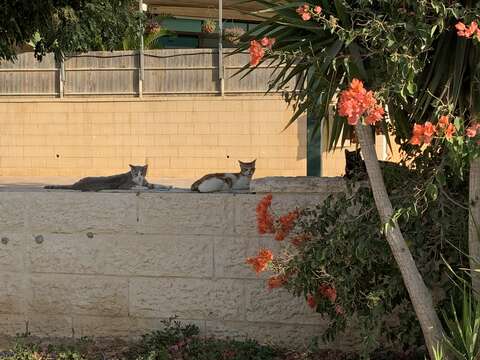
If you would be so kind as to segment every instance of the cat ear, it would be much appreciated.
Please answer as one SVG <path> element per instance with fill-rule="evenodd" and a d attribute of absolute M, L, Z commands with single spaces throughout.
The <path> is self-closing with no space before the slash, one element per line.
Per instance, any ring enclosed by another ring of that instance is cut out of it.
<path fill-rule="evenodd" d="M 131 164 L 129 164 L 129 167 L 133 170 L 135 166 Z"/>
<path fill-rule="evenodd" d="M 145 177 L 147 172 L 148 167 L 148 164 L 144 166 L 142 172 Z"/>

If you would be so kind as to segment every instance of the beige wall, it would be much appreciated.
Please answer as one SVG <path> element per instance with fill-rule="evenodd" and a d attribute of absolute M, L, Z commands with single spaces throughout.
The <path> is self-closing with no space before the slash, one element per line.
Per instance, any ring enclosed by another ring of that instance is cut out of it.
<path fill-rule="evenodd" d="M 292 345 L 305 345 L 325 327 L 325 321 L 307 307 L 303 299 L 295 298 L 283 290 L 267 291 L 264 276 L 258 277 L 245 263 L 246 257 L 255 255 L 260 247 L 279 248 L 279 243 L 268 236 L 258 237 L 255 226 L 255 208 L 264 191 L 273 191 L 274 208 L 282 211 L 323 201 L 328 194 L 343 189 L 342 180 L 309 178 L 304 185 L 300 180 L 284 179 L 289 188 L 263 186 L 252 189 L 260 194 L 138 193 L 88 193 L 61 191 L 46 191 L 0 192 L 0 210 L 2 217 L 0 258 L 0 333 L 11 334 L 28 330 L 37 336 L 110 336 L 131 337 L 161 326 L 160 320 L 177 314 L 180 319 L 197 324 L 205 335 L 251 337 L 261 340 Z M 345 347 L 353 340 L 347 335 L 341 342 Z"/>
<path fill-rule="evenodd" d="M 257 158 L 256 177 L 269 176 L 306 176 L 306 122 L 304 116 L 282 132 L 293 112 L 279 96 L 246 96 L 216 97 L 206 96 L 201 97 L 171 97 L 139 99 L 118 98 L 114 99 L 91 98 L 36 100 L 3 99 L 0 103 L 0 177 L 32 178 L 59 177 L 74 178 L 99 175 L 109 175 L 126 171 L 128 164 L 149 164 L 149 178 L 154 180 L 161 178 L 194 179 L 212 172 L 238 171 L 237 159 L 247 161 Z M 324 176 L 343 176 L 345 164 L 343 149 L 330 153 L 322 153 L 322 172 Z M 387 159 L 383 137 L 377 136 L 377 150 L 380 159 Z M 347 142 L 348 149 L 356 148 Z"/>
<path fill-rule="evenodd" d="M 151 177 L 163 177 L 192 179 L 210 172 L 238 170 L 237 160 L 247 161 L 257 158 L 257 176 L 278 175 L 306 175 L 306 123 L 302 120 L 281 132 L 292 113 L 281 98 L 273 96 L 252 97 L 174 97 L 143 100 L 122 99 L 30 100 L 5 100 L 0 103 L 0 176 L 60 176 L 75 177 L 91 175 L 105 175 L 125 171 L 129 163 L 141 164 L 147 162 L 150 166 L 149 173 Z"/>

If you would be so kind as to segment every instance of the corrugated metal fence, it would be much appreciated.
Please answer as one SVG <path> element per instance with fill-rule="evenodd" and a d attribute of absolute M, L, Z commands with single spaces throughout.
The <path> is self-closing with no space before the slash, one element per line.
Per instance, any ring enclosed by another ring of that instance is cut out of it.
<path fill-rule="evenodd" d="M 160 50 L 146 50 L 144 56 L 144 81 L 139 81 L 141 71 L 138 51 L 92 52 L 70 56 L 62 63 L 56 62 L 52 55 L 47 55 L 41 63 L 35 60 L 32 53 L 20 54 L 16 63 L 6 62 L 0 63 L 0 96 L 40 96 L 51 97 L 121 95 L 128 96 L 180 95 L 193 94 L 221 94 L 221 88 L 218 55 L 217 49 L 164 49 Z M 240 75 L 232 76 L 248 62 L 250 57 L 245 52 L 229 56 L 224 56 L 223 67 L 224 79 L 224 94 L 233 94 L 263 93 L 267 90 L 268 82 L 274 70 L 265 66 L 252 72 L 242 79 Z"/>

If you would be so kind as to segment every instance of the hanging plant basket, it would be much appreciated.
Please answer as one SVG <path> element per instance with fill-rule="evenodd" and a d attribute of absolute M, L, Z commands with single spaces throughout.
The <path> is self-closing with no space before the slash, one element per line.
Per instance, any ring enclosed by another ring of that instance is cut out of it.
<path fill-rule="evenodd" d="M 159 32 L 161 30 L 161 26 L 158 21 L 157 21 L 154 19 L 149 19 L 146 24 L 145 27 L 145 33 L 148 34 Z"/>
<path fill-rule="evenodd" d="M 233 28 L 228 28 L 224 30 L 224 34 L 223 36 L 224 40 L 234 45 L 238 45 L 240 42 L 240 38 L 245 34 L 245 30 L 239 27 L 231 27 Z"/>
<path fill-rule="evenodd" d="M 207 33 L 214 33 L 216 30 L 217 26 L 216 22 L 212 19 L 208 19 L 202 22 L 202 32 Z"/>

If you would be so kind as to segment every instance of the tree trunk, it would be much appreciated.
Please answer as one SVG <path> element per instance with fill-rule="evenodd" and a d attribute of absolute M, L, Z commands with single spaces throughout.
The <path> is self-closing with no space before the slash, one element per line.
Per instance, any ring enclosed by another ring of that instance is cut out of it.
<path fill-rule="evenodd" d="M 416 314 L 421 326 L 430 358 L 434 360 L 433 350 L 437 348 L 443 339 L 443 329 L 439 319 L 435 311 L 431 294 L 425 284 L 397 223 L 388 227 L 385 233 L 387 241 L 390 247 L 402 275 L 403 280 L 408 292 Z M 374 145 L 373 135 L 370 127 L 360 124 L 356 126 L 356 132 L 360 145 L 369 177 L 372 190 L 376 206 L 383 224 L 389 222 L 393 214 L 393 208 L 387 193 Z"/>
<path fill-rule="evenodd" d="M 472 287 L 478 299 L 480 296 L 480 271 L 480 246 L 480 171 L 480 157 L 478 157 L 470 162 L 469 191 L 469 248 L 470 266 L 472 278 Z"/>

